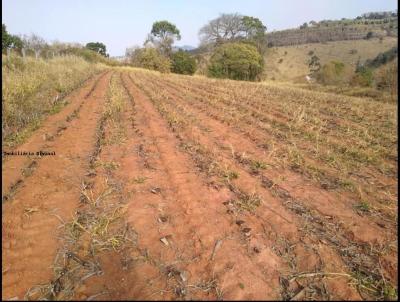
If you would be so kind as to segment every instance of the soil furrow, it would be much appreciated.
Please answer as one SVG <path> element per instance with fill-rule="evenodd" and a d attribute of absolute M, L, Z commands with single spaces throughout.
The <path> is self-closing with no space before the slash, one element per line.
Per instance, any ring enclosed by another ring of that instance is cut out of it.
<path fill-rule="evenodd" d="M 68 219 L 78 205 L 82 177 L 87 169 L 87 161 L 95 139 L 94 135 L 96 124 L 99 118 L 110 75 L 110 73 L 101 78 L 92 95 L 88 97 L 80 113 L 84 118 L 73 120 L 63 134 L 54 143 L 51 150 L 55 152 L 56 156 L 48 156 L 41 159 L 46 161 L 46 164 L 40 164 L 36 168 L 34 177 L 26 178 L 23 184 L 17 191 L 12 202 L 3 203 L 2 240 L 3 244 L 2 257 L 2 266 L 10 268 L 3 275 L 2 299 L 14 297 L 23 298 L 27 290 L 33 286 L 47 281 L 52 276 L 52 267 L 58 244 L 55 230 L 60 223 L 59 219 L 64 220 Z M 47 130 L 52 129 L 59 122 L 63 121 L 68 113 L 63 111 L 62 114 L 49 118 Z M 81 98 L 91 86 L 78 92 L 77 101 Z M 40 140 L 39 131 L 30 142 L 31 147 L 34 141 Z M 8 177 L 9 170 L 3 170 L 3 176 Z M 69 107 L 68 112 L 74 109 Z M 75 140 L 79 137 L 79 143 Z"/>
<path fill-rule="evenodd" d="M 279 247 L 279 240 L 287 241 L 286 237 L 288 233 L 285 234 L 285 222 L 276 217 L 276 214 L 270 215 L 271 211 L 266 208 L 263 209 L 263 205 L 260 205 L 260 210 L 256 212 L 256 215 L 234 215 L 237 217 L 232 221 L 246 221 L 246 226 L 251 226 L 255 234 L 267 230 L 269 237 L 273 234 L 274 241 L 272 245 L 276 247 L 278 253 L 282 254 L 282 245 Z M 322 252 L 315 252 L 305 247 L 301 241 L 297 242 L 295 241 L 288 245 L 296 246 L 295 252 L 286 251 L 284 257 L 291 257 L 290 261 L 296 266 L 296 262 L 298 262 L 298 267 L 297 269 L 309 271 L 313 271 L 319 267 L 318 258 L 322 258 L 324 262 L 331 263 L 335 256 L 331 255 L 329 260 L 325 259 L 327 255 L 327 251 L 324 256 Z M 266 240 L 260 236 L 256 236 L 251 239 L 248 248 L 254 252 L 254 249 L 257 250 L 257 246 L 261 246 L 271 244 L 271 238 Z M 235 184 L 240 184 L 242 188 L 246 188 L 246 182 L 248 191 L 251 188 L 255 189 L 255 184 L 250 175 L 249 174 L 246 178 L 242 170 L 239 174 L 240 174 L 241 181 Z M 266 200 L 268 200 L 268 205 L 271 206 L 275 203 L 274 197 L 270 195 L 260 195 Z M 281 270 L 282 276 L 287 276 L 291 274 L 295 275 L 297 271 L 294 267 L 291 269 L 295 269 L 290 272 L 289 268 L 285 273 L 285 269 Z M 285 210 L 283 207 L 275 209 L 285 216 L 290 217 L 291 214 L 285 214 Z M 305 263 L 303 259 L 312 259 L 314 258 L 316 262 L 314 268 L 312 262 Z M 353 295 L 353 298 L 358 295 L 351 294 L 351 289 L 347 287 L 346 291 L 347 295 Z M 183 141 L 188 143 L 191 141 L 186 135 Z M 346 288 L 346 282 L 342 283 L 340 281 L 335 285 L 340 284 L 344 285 L 343 289 Z M 276 233 L 275 225 L 280 225 L 279 231 Z M 294 237 L 300 237 L 296 232 L 291 234 Z M 263 189 L 256 189 L 259 195 Z M 296 219 L 291 216 L 291 221 L 296 221 Z M 336 255 L 336 264 L 341 262 L 338 260 Z M 228 214 L 230 203 L 226 202 L 228 206 Z M 331 270 L 336 267 L 331 265 Z M 340 264 L 336 269 L 341 268 Z"/>
<path fill-rule="evenodd" d="M 31 156 L 3 156 L 4 160 L 2 170 L 4 176 L 2 180 L 2 198 L 3 202 L 11 199 L 17 189 L 23 182 L 25 178 L 31 176 L 39 163 L 41 159 L 35 152 L 48 150 L 67 128 L 69 123 L 78 116 L 80 110 L 85 102 L 86 96 L 90 95 L 102 78 L 104 77 L 105 72 L 88 81 L 89 82 L 66 97 L 70 103 L 58 113 L 50 116 L 42 124 L 41 128 L 36 131 L 26 142 L 19 146 L 14 148 L 14 150 L 33 152 L 35 155 Z M 7 152 L 12 150 L 3 150 Z M 7 171 L 6 175 L 3 171 Z"/>
<path fill-rule="evenodd" d="M 355 179 L 352 176 L 352 181 L 357 182 L 352 185 L 352 189 L 349 191 L 354 191 L 355 187 L 359 187 L 358 183 L 363 186 L 364 192 L 368 197 L 382 213 L 375 213 L 381 216 L 387 214 L 385 210 L 387 201 L 387 193 L 388 189 L 395 194 L 395 188 L 393 179 L 388 179 L 384 177 L 375 178 L 368 177 L 368 180 L 359 178 Z M 178 93 L 167 88 L 163 87 L 164 91 L 168 91 L 167 100 L 169 96 L 181 100 L 184 105 L 185 110 L 192 112 L 196 113 L 191 115 L 195 118 L 199 116 L 204 116 L 203 110 L 198 108 L 192 104 L 192 102 L 182 96 Z M 333 177 L 331 180 L 330 175 L 337 175 L 337 172 L 330 170 L 328 175 L 320 176 L 322 175 L 317 176 L 320 185 L 325 188 L 330 185 L 331 182 L 333 186 L 336 182 L 340 183 L 337 186 L 342 182 L 339 179 L 335 180 Z M 268 141 L 268 139 L 258 139 L 263 136 L 252 131 L 252 133 L 246 132 L 244 134 L 257 144 L 251 149 L 254 150 L 259 149 L 263 140 Z M 379 189 L 373 194 L 367 189 L 372 185 L 379 187 L 379 183 L 387 184 L 384 186 L 383 190 Z M 304 172 L 301 170 L 300 172 L 307 175 L 312 172 L 311 167 L 315 167 L 320 166 L 320 163 L 314 162 L 310 168 Z M 347 198 L 350 200 L 354 201 L 349 203 L 349 205 L 353 205 L 360 197 L 353 195 Z M 211 118 L 217 121 L 221 119 L 216 115 L 212 115 Z M 389 217 L 384 219 L 393 220 L 392 214 Z M 268 149 L 263 151 L 264 155 L 266 151 L 270 152 Z M 161 86 L 163 81 L 158 81 Z M 307 177 L 315 178 L 313 175 Z M 219 126 L 213 129 L 219 129 L 220 125 Z M 359 172 L 361 175 L 366 173 Z M 255 139 L 252 139 L 256 133 Z M 358 174 L 354 172 L 349 174 Z M 230 127 L 234 132 L 236 131 Z M 218 131 L 214 132 L 212 133 L 218 133 Z M 292 169 L 296 171 L 299 169 Z M 269 142 L 268 145 L 272 145 Z M 344 187 L 345 183 L 342 184 Z M 383 202 L 383 204 L 379 203 Z"/>
<path fill-rule="evenodd" d="M 159 234 L 155 233 L 154 238 L 161 248 L 160 237 L 171 235 L 170 239 L 176 257 L 181 253 L 178 263 L 178 269 L 188 271 L 194 280 L 189 280 L 195 283 L 200 283 L 205 280 L 216 280 L 219 290 L 226 292 L 223 298 L 232 299 L 277 297 L 279 293 L 279 275 L 275 265 L 281 261 L 266 244 L 259 248 L 263 251 L 259 254 L 248 250 L 251 245 L 247 242 L 247 238 L 235 223 L 235 219 L 226 214 L 226 207 L 222 204 L 233 196 L 226 188 L 217 189 L 206 186 L 206 180 L 191 171 L 190 159 L 178 151 L 176 147 L 179 143 L 148 99 L 136 88 L 129 83 L 125 82 L 135 101 L 139 112 L 146 113 L 141 119 L 149 126 L 140 128 L 144 138 L 153 137 L 157 139 L 144 150 L 160 155 L 159 159 L 155 158 L 149 163 L 166 171 L 157 178 L 157 185 L 161 190 L 161 196 L 165 198 L 166 208 L 162 208 L 168 218 L 167 227 Z M 239 275 L 240 267 L 247 267 L 248 271 L 240 272 L 242 280 L 253 279 L 252 284 L 245 283 L 245 288 L 241 289 L 229 276 Z M 224 241 L 213 262 L 209 263 L 216 243 L 219 239 Z M 255 241 L 262 240 L 262 234 L 255 234 Z M 215 289 L 214 296 L 219 292 Z M 168 257 L 166 251 L 164 257 Z M 276 284 L 272 288 L 270 284 Z"/>
<path fill-rule="evenodd" d="M 189 85 L 183 85 L 179 82 L 175 82 L 168 79 L 163 79 L 163 82 L 167 83 L 171 88 L 176 90 L 181 94 L 183 92 L 191 98 L 200 99 L 204 97 L 214 102 L 215 106 L 221 103 L 236 109 L 234 112 L 239 115 L 239 120 L 248 120 L 251 125 L 258 125 L 257 121 L 264 122 L 273 126 L 279 135 L 283 136 L 284 134 L 289 132 L 296 137 L 314 144 L 320 144 L 319 156 L 323 159 L 328 157 L 324 152 L 334 150 L 344 158 L 342 160 L 358 162 L 365 164 L 365 159 L 371 155 L 364 152 L 366 146 L 371 147 L 377 146 L 377 142 L 373 141 L 367 144 L 358 138 L 352 141 L 344 140 L 343 135 L 339 136 L 336 132 L 332 131 L 335 127 L 331 127 L 321 120 L 316 119 L 315 116 L 309 116 L 302 112 L 305 108 L 300 106 L 298 112 L 291 112 L 291 115 L 283 118 L 281 116 L 282 110 L 278 111 L 271 108 L 258 108 L 253 99 L 247 101 L 243 100 L 239 96 L 235 98 L 229 97 L 224 98 L 209 91 L 193 88 L 193 84 Z M 383 147 L 379 152 L 388 165 L 394 166 L 393 161 L 386 160 L 390 154 L 384 155 L 385 150 Z M 380 159 L 375 159 L 370 165 L 373 167 L 378 164 Z M 313 128 L 309 125 L 317 121 Z M 330 131 L 336 135 L 328 135 Z M 381 173 L 379 169 L 375 172 Z"/>
<path fill-rule="evenodd" d="M 373 238 L 367 237 L 361 240 L 371 240 L 381 238 L 381 228 L 371 228 L 368 217 L 360 218 L 361 225 L 355 226 L 353 219 L 355 213 L 354 208 L 354 196 L 346 196 L 333 192 L 332 193 L 320 190 L 308 190 L 306 197 L 303 193 L 305 187 L 311 187 L 311 184 L 304 181 L 294 174 L 287 171 L 276 169 L 272 169 L 267 167 L 264 169 L 255 169 L 259 171 L 263 170 L 263 173 L 267 173 L 269 178 L 274 179 L 276 183 L 283 182 L 278 180 L 284 176 L 285 180 L 283 185 L 285 189 L 291 192 L 298 198 L 308 200 L 313 209 L 317 209 L 325 215 L 335 217 L 345 222 L 350 228 L 352 233 L 362 236 L 366 233 L 370 235 L 376 234 Z M 204 113 L 197 110 L 191 106 L 185 106 L 186 113 L 181 111 L 178 115 L 185 114 L 189 120 L 189 114 L 195 118 L 194 123 L 207 129 L 207 135 L 213 137 L 215 146 L 220 146 L 221 152 L 240 161 L 240 154 L 245 154 L 252 159 L 246 161 L 251 165 L 256 160 L 260 160 L 264 161 L 267 157 L 266 152 L 261 150 L 253 143 L 223 124 L 216 120 L 208 118 Z M 163 90 L 174 98 L 164 98 L 164 104 L 170 104 L 172 108 L 178 109 L 181 103 L 186 105 L 188 102 L 176 94 L 170 93 L 168 89 Z M 326 202 L 321 202 L 321 196 L 325 196 Z M 370 229 L 371 232 L 360 232 L 360 230 Z M 335 207 L 331 206 L 335 200 Z M 379 216 L 377 222 L 381 223 Z M 339 206 L 337 201 L 341 201 Z M 266 161 L 267 165 L 270 162 Z"/>
<path fill-rule="evenodd" d="M 351 270 L 357 273 L 361 272 L 365 274 L 364 276 L 375 276 L 376 283 L 381 285 L 381 291 L 385 290 L 382 283 L 381 271 L 375 269 L 374 263 L 381 261 L 378 259 L 385 259 L 386 265 L 386 278 L 390 278 L 395 284 L 397 281 L 395 273 L 394 275 L 396 258 L 392 251 L 387 254 L 388 251 L 382 252 L 387 248 L 379 245 L 375 246 L 376 251 L 369 251 L 369 243 L 374 244 L 372 239 L 363 239 L 366 243 L 359 244 L 351 240 L 362 230 L 353 229 L 349 240 L 348 230 L 342 228 L 341 222 L 335 223 L 331 221 L 336 221 L 337 217 L 330 216 L 328 221 L 324 215 L 318 214 L 313 210 L 311 211 L 304 207 L 304 202 L 292 197 L 290 193 L 263 175 L 263 173 L 255 173 L 256 177 L 258 174 L 263 182 L 268 184 L 266 188 L 274 187 L 275 194 L 282 197 L 284 204 L 295 213 L 299 214 L 306 217 L 312 217 L 311 221 L 306 219 L 304 225 L 313 226 L 315 234 L 319 233 L 318 235 L 323 242 L 330 242 L 332 237 L 331 246 L 336 249 Z M 202 119 L 203 126 L 206 125 L 209 130 L 215 130 L 208 132 L 207 130 L 207 135 L 212 135 L 212 133 L 218 133 L 223 135 L 216 137 L 223 141 L 222 137 L 230 136 L 223 131 L 223 126 L 221 125 L 214 129 Z M 186 121 L 190 120 L 190 116 L 187 117 L 181 112 L 175 115 Z M 177 98 L 175 98 L 171 108 L 178 108 Z M 235 140 L 229 143 L 236 141 L 241 146 L 245 145 L 239 137 Z M 162 106 L 170 102 L 167 97 L 162 100 Z M 379 229 L 376 233 L 375 239 L 381 239 Z M 361 261 L 358 258 L 361 253 L 367 258 Z M 362 229 L 369 228 L 367 220 Z M 201 117 L 201 113 L 195 112 L 194 116 Z M 317 204 L 315 209 L 318 209 L 318 205 L 322 200 L 316 200 Z M 222 148 L 218 154 L 224 153 Z M 353 252 L 342 252 L 349 250 Z M 186 123 L 184 127 L 189 127 Z M 303 209 L 299 213 L 298 209 Z M 371 234 L 367 230 L 365 233 Z M 156 91 L 154 88 L 150 91 Z M 198 140 L 199 134 L 196 134 Z M 210 144 L 205 141 L 204 144 Z M 392 243 L 393 239 L 388 242 Z M 189 132 L 193 132 L 192 128 Z M 247 171 L 251 172 L 251 168 Z"/>

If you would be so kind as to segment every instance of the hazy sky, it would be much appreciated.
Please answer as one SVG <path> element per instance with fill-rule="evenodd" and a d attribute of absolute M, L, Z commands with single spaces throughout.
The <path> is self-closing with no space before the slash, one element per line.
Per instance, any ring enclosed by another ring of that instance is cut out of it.
<path fill-rule="evenodd" d="M 180 45 L 188 45 L 197 46 L 199 42 L 198 35 L 198 30 L 210 20 L 216 17 L 221 13 L 237 13 L 258 17 L 267 27 L 267 31 L 291 28 L 312 20 L 351 18 L 370 11 L 384 11 L 397 9 L 397 0 L 242 0 L 163 0 L 68 0 L 2 0 L 3 22 L 7 26 L 7 30 L 13 34 L 27 34 L 34 32 L 49 41 L 57 40 L 65 42 L 78 42 L 84 44 L 91 41 L 99 41 L 105 43 L 111 56 L 124 55 L 126 47 L 134 45 L 141 45 L 150 31 L 153 22 L 157 20 L 167 20 L 177 25 L 181 32 L 182 39 L 175 44 Z"/>

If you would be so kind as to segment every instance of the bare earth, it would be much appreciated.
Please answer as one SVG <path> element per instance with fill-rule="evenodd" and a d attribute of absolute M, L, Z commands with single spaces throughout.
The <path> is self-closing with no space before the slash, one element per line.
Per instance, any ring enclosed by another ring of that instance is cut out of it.
<path fill-rule="evenodd" d="M 365 168 L 384 189 L 365 191 L 370 200 L 378 200 L 383 193 L 391 204 L 385 207 L 374 204 L 378 214 L 374 215 L 358 211 L 355 205 L 357 190 L 339 190 L 330 176 L 336 173 L 333 168 L 323 166 L 326 177 L 319 185 L 304 172 L 276 163 L 272 154 L 281 147 L 270 143 L 277 140 L 267 130 L 269 121 L 286 122 L 287 116 L 278 110 L 279 106 L 264 107 L 243 102 L 236 107 L 251 113 L 244 118 L 227 122 L 223 117 L 237 105 L 228 106 L 228 101 L 208 103 L 218 93 L 225 93 L 222 88 L 211 88 L 196 79 L 179 81 L 150 72 L 117 70 L 110 70 L 98 75 L 69 96 L 71 103 L 60 112 L 48 117 L 43 126 L 15 151 L 55 151 L 56 156 L 8 156 L 3 163 L 2 278 L 2 299 L 18 299 L 139 300 L 216 300 L 269 300 L 340 299 L 353 300 L 393 298 L 397 290 L 397 217 L 393 218 L 397 208 L 397 174 L 381 173 L 373 166 Z M 335 122 L 341 125 L 357 125 L 352 120 L 336 118 Z M 361 189 L 370 186 L 361 178 L 353 178 Z M 397 165 L 397 157 L 387 161 L 388 171 Z M 332 138 L 332 144 L 343 144 L 340 138 Z M 305 160 L 310 163 L 319 164 L 309 155 Z M 299 150 L 309 150 L 305 141 Z M 321 145 L 321 152 L 330 147 Z"/>

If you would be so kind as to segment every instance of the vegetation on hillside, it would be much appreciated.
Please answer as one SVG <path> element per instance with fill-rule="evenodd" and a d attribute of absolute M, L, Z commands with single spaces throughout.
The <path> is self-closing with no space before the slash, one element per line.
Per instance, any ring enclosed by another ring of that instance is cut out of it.
<path fill-rule="evenodd" d="M 252 81 L 256 80 L 263 70 L 263 58 L 257 50 L 257 48 L 251 45 L 242 43 L 228 43 L 222 45 L 217 48 L 211 57 L 208 70 L 210 76 L 218 78 L 227 78 L 237 80 L 243 80 Z"/>
<path fill-rule="evenodd" d="M 378 54 L 375 58 L 367 60 L 366 59 L 365 66 L 372 68 L 376 68 L 389 62 L 397 58 L 398 54 L 398 47 L 396 46 L 384 52 Z"/>
<path fill-rule="evenodd" d="M 172 54 L 172 72 L 179 74 L 193 75 L 196 71 L 197 65 L 195 58 L 192 56 L 187 52 L 181 50 Z"/>
<path fill-rule="evenodd" d="M 323 66 L 320 71 L 315 74 L 317 81 L 323 84 L 328 85 L 343 85 L 349 82 L 351 78 L 353 73 L 350 67 L 342 62 L 338 61 L 331 61 Z"/>
<path fill-rule="evenodd" d="M 368 60 L 363 64 L 358 61 L 355 70 L 349 65 L 339 61 L 332 61 L 323 65 L 322 69 L 312 74 L 318 83 L 325 85 L 333 85 L 339 88 L 349 87 L 356 88 L 367 87 L 370 89 L 358 91 L 358 96 L 370 96 L 380 100 L 384 99 L 383 94 L 392 101 L 396 101 L 397 89 L 398 91 L 397 70 L 397 47 L 395 47 L 387 51 L 378 54 L 374 59 Z"/>
<path fill-rule="evenodd" d="M 173 24 L 165 20 L 161 21 L 154 22 L 152 27 L 151 32 L 148 36 L 148 38 L 145 42 L 145 45 L 150 43 L 162 53 L 166 57 L 170 57 L 172 52 L 172 46 L 175 40 L 180 40 L 181 38 L 179 29 Z"/>
<path fill-rule="evenodd" d="M 165 20 L 154 22 L 151 31 L 146 40 L 143 48 L 135 47 L 127 48 L 125 54 L 128 59 L 130 65 L 151 70 L 159 71 L 165 73 L 170 72 L 191 75 L 196 71 L 197 64 L 193 56 L 186 52 L 181 51 L 175 52 L 173 50 L 173 43 L 181 38 L 179 29 L 173 24 Z"/>
<path fill-rule="evenodd" d="M 21 142 L 27 135 L 31 131 L 39 127 L 40 121 L 48 114 L 56 112 L 68 103 L 68 99 L 64 99 L 67 93 L 73 90 L 90 77 L 106 67 L 101 64 L 91 64 L 82 58 L 74 56 L 55 57 L 47 60 L 28 57 L 24 59 L 18 55 L 7 56 L 3 56 L 2 61 L 2 127 L 3 143 L 12 144 Z"/>
<path fill-rule="evenodd" d="M 323 20 L 319 22 L 312 21 L 303 24 L 297 29 L 291 29 L 272 32 L 267 34 L 267 39 L 269 47 L 277 46 L 296 45 L 310 43 L 318 43 L 330 41 L 347 40 L 355 40 L 367 38 L 391 36 L 397 36 L 398 30 L 398 21 L 397 12 L 377 12 L 375 13 L 368 13 L 353 19 L 331 20 Z"/>
<path fill-rule="evenodd" d="M 158 49 L 150 47 L 144 48 L 137 48 L 128 53 L 132 66 L 163 72 L 169 72 L 171 67 L 171 63 L 170 59 L 164 56 Z"/>
<path fill-rule="evenodd" d="M 106 45 L 100 42 L 88 42 L 85 47 L 88 49 L 89 49 L 106 57 L 108 57 L 109 56 L 106 51 Z"/>
<path fill-rule="evenodd" d="M 336 41 L 324 43 L 314 43 L 299 45 L 275 47 L 269 48 L 265 56 L 265 64 L 264 77 L 267 79 L 274 79 L 278 81 L 305 82 L 305 76 L 310 73 L 310 61 L 313 56 L 318 57 L 321 66 L 332 61 L 340 61 L 350 66 L 355 69 L 358 63 L 363 64 L 368 60 L 372 59 L 394 47 L 397 45 L 397 38 L 389 37 L 385 37 L 382 42 L 377 39 L 365 40 L 358 40 Z M 279 63 L 280 59 L 283 62 Z"/>
<path fill-rule="evenodd" d="M 24 58 L 33 56 L 37 59 L 41 58 L 46 59 L 54 58 L 58 56 L 72 55 L 80 57 L 89 62 L 96 63 L 101 63 L 114 66 L 120 64 L 116 61 L 108 58 L 109 57 L 106 51 L 106 46 L 100 42 L 92 42 L 88 43 L 84 46 L 78 43 L 68 43 L 56 41 L 49 43 L 39 36 L 34 34 L 20 36 L 14 35 L 8 33 L 4 24 L 2 24 L 2 53 L 5 54 L 12 55 L 11 54 L 20 56 Z"/>
<path fill-rule="evenodd" d="M 266 48 L 266 33 L 267 27 L 257 18 L 249 16 L 244 16 L 236 13 L 234 14 L 222 14 L 218 17 L 210 21 L 199 30 L 199 35 L 202 45 L 206 45 L 209 47 L 218 46 L 224 43 L 241 42 L 245 41 L 254 43 L 260 53 L 264 53 Z"/>

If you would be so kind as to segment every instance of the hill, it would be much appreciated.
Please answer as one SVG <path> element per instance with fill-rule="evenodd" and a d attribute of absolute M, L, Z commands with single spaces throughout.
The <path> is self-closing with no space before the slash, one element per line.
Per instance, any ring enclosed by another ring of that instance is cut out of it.
<path fill-rule="evenodd" d="M 305 75 L 309 73 L 308 63 L 311 55 L 314 54 L 320 58 L 321 65 L 333 60 L 340 61 L 355 67 L 358 60 L 365 62 L 366 60 L 375 58 L 378 54 L 388 50 L 397 45 L 397 38 L 393 37 L 386 37 L 381 40 L 377 39 L 344 41 L 339 41 L 287 46 L 269 48 L 265 57 L 265 75 L 266 79 L 285 81 L 303 80 Z"/>
<path fill-rule="evenodd" d="M 371 19 L 373 15 L 378 13 L 372 13 L 361 16 L 354 19 L 330 20 L 324 20 L 319 22 L 311 21 L 300 26 L 300 28 L 272 32 L 267 34 L 267 39 L 269 47 L 278 46 L 297 45 L 301 44 L 345 40 L 353 40 L 366 39 L 374 37 L 398 36 L 398 22 L 397 13 L 387 14 L 383 11 L 380 18 Z"/>

